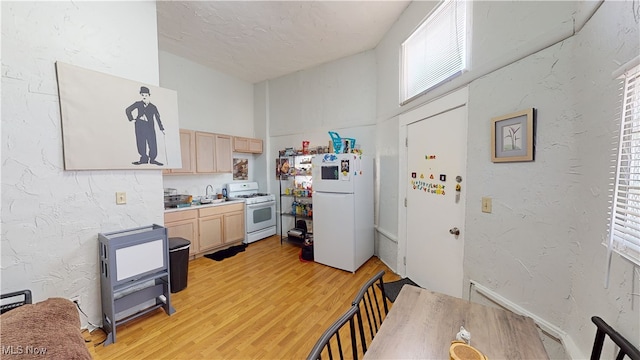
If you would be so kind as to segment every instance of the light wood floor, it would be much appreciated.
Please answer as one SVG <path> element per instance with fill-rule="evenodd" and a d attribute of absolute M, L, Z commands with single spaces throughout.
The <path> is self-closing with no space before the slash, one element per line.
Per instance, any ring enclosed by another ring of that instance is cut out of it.
<path fill-rule="evenodd" d="M 96 330 L 91 334 L 85 333 L 85 337 L 92 341 L 86 344 L 95 359 L 303 359 L 326 328 L 350 307 L 351 302 L 362 285 L 380 270 L 385 270 L 384 282 L 400 279 L 381 261 L 374 256 L 354 274 L 311 262 L 303 263 L 298 258 L 299 248 L 289 244 L 280 245 L 279 235 L 249 245 L 246 251 L 219 262 L 202 257 L 189 262 L 188 288 L 172 295 L 171 300 L 176 312 L 168 317 L 161 308 L 146 316 L 118 327 L 116 343 L 107 346 L 99 345 L 105 337 L 101 330 Z"/>

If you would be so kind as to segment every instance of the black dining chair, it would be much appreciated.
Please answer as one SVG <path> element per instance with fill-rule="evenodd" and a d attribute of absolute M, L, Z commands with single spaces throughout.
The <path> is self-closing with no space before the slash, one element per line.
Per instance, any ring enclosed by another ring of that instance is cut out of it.
<path fill-rule="evenodd" d="M 354 360 L 358 360 L 357 339 L 355 332 L 355 327 L 354 318 L 358 310 L 356 307 L 352 306 L 324 332 L 316 343 L 307 357 L 307 360 L 319 360 L 323 358 L 323 354 L 328 356 L 330 360 L 334 359 L 337 354 L 341 360 L 345 358 L 345 355 L 349 352 L 348 345 L 350 341 L 352 357 Z M 345 326 L 348 322 L 348 335 L 347 335 Z M 343 340 L 347 340 L 346 344 Z"/>
<path fill-rule="evenodd" d="M 615 360 L 622 360 L 626 355 L 632 360 L 640 360 L 640 351 L 625 338 L 598 316 L 593 316 L 591 319 L 597 328 L 595 339 L 590 359 L 595 360 L 600 359 L 606 335 L 620 348 Z"/>
<path fill-rule="evenodd" d="M 30 290 L 20 290 L 22 291 L 13 292 L 0 295 L 0 299 L 12 299 L 8 300 L 1 305 L 0 306 L 0 314 L 4 313 L 20 306 L 28 304 L 32 304 L 32 294 Z M 22 298 L 22 300 L 15 299 L 17 298 Z"/>
<path fill-rule="evenodd" d="M 357 318 L 358 327 L 360 334 L 363 352 L 366 352 L 367 346 L 372 340 L 375 335 L 378 331 L 389 310 L 388 299 L 385 293 L 383 279 L 384 271 L 380 271 L 363 285 L 351 304 L 358 309 Z M 365 321 L 369 332 L 365 332 Z"/>

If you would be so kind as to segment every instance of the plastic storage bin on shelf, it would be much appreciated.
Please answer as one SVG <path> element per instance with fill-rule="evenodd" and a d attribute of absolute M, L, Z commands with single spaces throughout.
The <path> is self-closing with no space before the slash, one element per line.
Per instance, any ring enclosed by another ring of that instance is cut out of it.
<path fill-rule="evenodd" d="M 169 249 L 170 275 L 171 293 L 179 292 L 187 287 L 188 279 L 188 269 L 190 241 L 180 237 L 169 238 Z"/>

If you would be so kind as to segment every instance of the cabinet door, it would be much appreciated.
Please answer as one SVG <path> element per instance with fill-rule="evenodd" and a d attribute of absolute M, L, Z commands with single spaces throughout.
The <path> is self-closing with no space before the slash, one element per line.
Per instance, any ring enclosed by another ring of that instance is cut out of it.
<path fill-rule="evenodd" d="M 232 158 L 232 137 L 228 135 L 215 134 L 215 155 L 214 153 L 215 160 L 215 171 L 221 173 L 231 173 L 233 165 Z"/>
<path fill-rule="evenodd" d="M 249 139 L 249 152 L 253 153 L 257 153 L 259 154 L 263 152 L 263 141 L 260 139 Z"/>
<path fill-rule="evenodd" d="M 215 134 L 199 132 L 195 132 L 196 156 L 196 172 L 201 173 L 211 173 L 215 172 L 215 163 L 214 159 L 215 145 Z"/>
<path fill-rule="evenodd" d="M 233 151 L 236 152 L 240 152 L 244 153 L 249 152 L 249 141 L 250 139 L 242 137 L 234 137 L 233 140 Z"/>
<path fill-rule="evenodd" d="M 190 130 L 180 129 L 180 139 L 181 157 L 182 167 L 177 169 L 171 169 L 171 173 L 195 173 L 195 137 L 194 132 Z"/>
<path fill-rule="evenodd" d="M 233 152 L 250 153 L 254 153 L 259 154 L 263 152 L 263 140 L 259 139 L 240 137 L 233 137 Z"/>
<path fill-rule="evenodd" d="M 199 231 L 199 252 L 207 251 L 207 250 L 215 248 L 223 244 L 223 215 L 216 215 L 198 219 Z"/>
<path fill-rule="evenodd" d="M 237 211 L 235 212 L 231 212 L 224 215 L 224 240 L 226 243 L 240 241 L 244 240 L 245 235 L 244 218 L 244 211 Z"/>
<path fill-rule="evenodd" d="M 198 252 L 197 231 L 197 221 L 194 219 L 190 219 L 169 223 L 165 223 L 165 227 L 167 228 L 168 237 L 180 237 L 191 241 L 189 252 L 190 255 L 194 255 Z"/>

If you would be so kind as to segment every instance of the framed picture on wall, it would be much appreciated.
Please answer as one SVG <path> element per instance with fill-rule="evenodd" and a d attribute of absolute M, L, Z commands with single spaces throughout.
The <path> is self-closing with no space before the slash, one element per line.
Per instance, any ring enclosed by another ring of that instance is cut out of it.
<path fill-rule="evenodd" d="M 177 91 L 122 78 L 61 62 L 56 62 L 56 69 L 60 104 L 63 144 L 64 170 L 127 170 L 177 168 L 182 166 L 179 131 Z"/>
<path fill-rule="evenodd" d="M 535 118 L 535 108 L 530 108 L 524 110 L 493 118 L 491 124 L 491 132 L 492 162 L 525 162 L 534 160 Z"/>
<path fill-rule="evenodd" d="M 233 180 L 248 180 L 248 159 L 244 158 L 233 158 Z"/>

